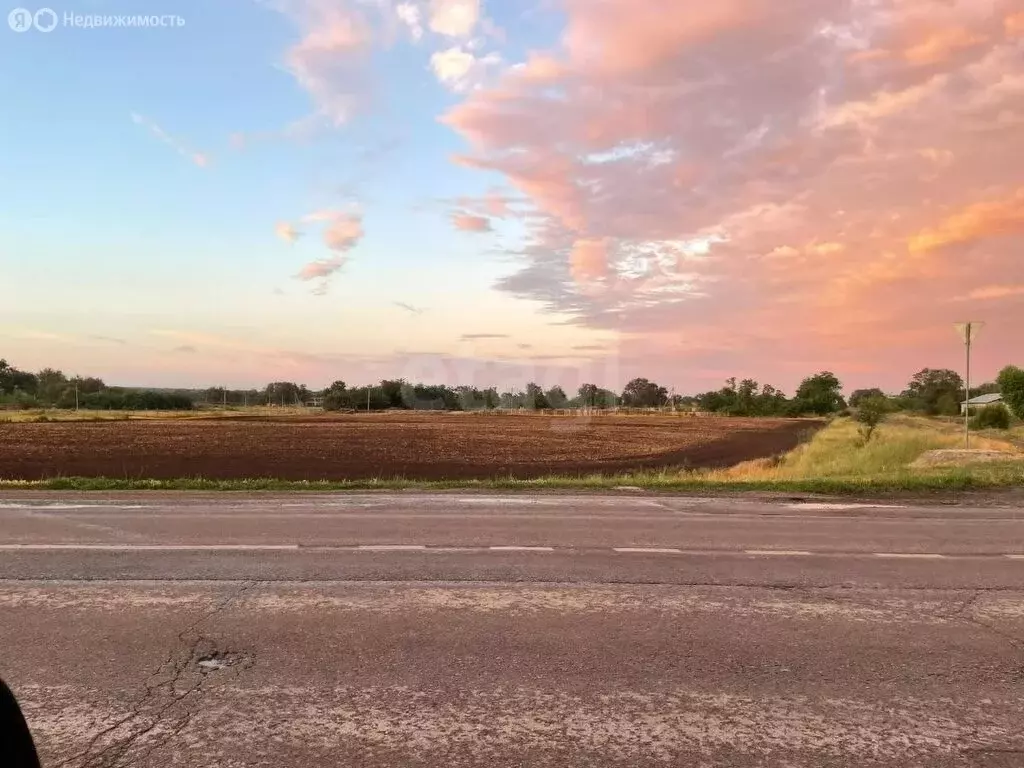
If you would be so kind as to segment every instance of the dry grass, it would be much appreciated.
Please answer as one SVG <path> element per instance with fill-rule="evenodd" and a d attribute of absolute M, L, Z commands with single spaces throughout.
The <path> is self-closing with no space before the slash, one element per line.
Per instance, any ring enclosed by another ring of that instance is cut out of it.
<path fill-rule="evenodd" d="M 919 417 L 895 416 L 879 428 L 874 439 L 865 446 L 860 439 L 856 423 L 849 419 L 838 419 L 811 440 L 780 459 L 765 459 L 744 463 L 728 469 L 708 474 L 708 478 L 726 481 L 780 481 L 822 478 L 838 478 L 847 479 L 884 477 L 911 472 L 910 465 L 926 452 L 932 450 L 963 447 L 963 435 L 956 425 Z M 972 448 L 1005 452 L 1009 460 L 1024 460 L 1024 456 L 1008 439 L 997 439 L 986 435 L 972 435 Z"/>

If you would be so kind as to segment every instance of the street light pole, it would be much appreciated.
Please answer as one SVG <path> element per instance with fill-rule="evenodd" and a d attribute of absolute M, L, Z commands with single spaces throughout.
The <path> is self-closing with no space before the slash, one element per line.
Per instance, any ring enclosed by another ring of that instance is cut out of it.
<path fill-rule="evenodd" d="M 974 339 L 984 324 L 983 322 L 969 321 L 955 325 L 964 339 L 966 350 L 966 378 L 965 387 L 966 393 L 964 410 L 965 448 L 970 449 L 970 404 L 971 350 Z"/>
<path fill-rule="evenodd" d="M 972 333 L 971 323 L 968 323 L 966 333 L 966 380 L 965 384 L 966 388 L 966 400 L 968 404 L 965 408 L 965 445 L 966 449 L 970 450 L 970 391 L 970 368 Z"/>

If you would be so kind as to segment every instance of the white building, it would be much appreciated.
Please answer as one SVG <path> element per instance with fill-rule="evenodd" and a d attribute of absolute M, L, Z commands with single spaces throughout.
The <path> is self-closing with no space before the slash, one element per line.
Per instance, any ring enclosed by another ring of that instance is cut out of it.
<path fill-rule="evenodd" d="M 965 401 L 961 402 L 961 414 L 966 413 L 968 409 L 981 408 L 988 405 L 997 404 L 1003 404 L 1002 395 L 998 393 L 993 393 L 978 396 Z"/>

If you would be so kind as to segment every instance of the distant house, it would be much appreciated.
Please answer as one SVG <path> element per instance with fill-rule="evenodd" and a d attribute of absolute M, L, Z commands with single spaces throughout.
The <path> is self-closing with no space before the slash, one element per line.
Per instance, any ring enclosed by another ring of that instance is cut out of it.
<path fill-rule="evenodd" d="M 967 413 L 968 409 L 979 408 L 989 405 L 996 404 L 1002 404 L 1003 400 L 1001 394 L 997 393 L 978 395 L 977 397 L 961 402 L 961 414 Z"/>

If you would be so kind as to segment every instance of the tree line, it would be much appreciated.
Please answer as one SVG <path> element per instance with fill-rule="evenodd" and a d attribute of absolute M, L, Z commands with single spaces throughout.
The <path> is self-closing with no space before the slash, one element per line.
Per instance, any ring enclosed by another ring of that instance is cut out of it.
<path fill-rule="evenodd" d="M 75 376 L 69 377 L 59 370 L 47 368 L 35 373 L 20 370 L 10 365 L 6 360 L 0 359 L 0 405 L 11 405 L 22 408 L 49 407 L 70 409 L 78 407 L 93 410 L 188 410 L 194 407 L 193 400 L 185 395 L 159 390 L 118 387 L 109 387 L 100 378 Z"/>
<path fill-rule="evenodd" d="M 958 415 L 964 395 L 964 381 L 955 370 L 926 368 L 914 375 L 900 394 L 887 394 L 880 388 L 857 389 L 845 400 L 841 380 L 827 370 L 803 379 L 791 398 L 774 386 L 749 379 L 729 378 L 722 388 L 693 396 L 672 395 L 665 387 L 646 378 L 634 378 L 619 393 L 588 382 L 571 395 L 558 385 L 546 389 L 533 381 L 522 389 L 507 390 L 414 383 L 401 379 L 385 380 L 376 385 L 350 386 L 340 380 L 317 392 L 295 382 L 273 381 L 261 389 L 230 389 L 215 387 L 199 390 L 146 389 L 109 387 L 99 378 L 70 376 L 49 367 L 35 373 L 19 370 L 0 358 L 0 404 L 22 407 L 42 407 L 133 410 L 155 409 L 166 410 L 190 409 L 198 406 L 307 405 L 318 402 L 327 410 L 384 410 L 391 409 L 467 411 L 497 409 L 605 409 L 619 407 L 646 408 L 688 408 L 734 416 L 780 416 L 827 415 L 862 406 L 869 400 L 882 402 L 885 408 L 934 415 Z M 1024 419 L 1024 370 L 1010 365 L 1001 372 L 997 381 L 971 388 L 971 397 L 1000 391 L 1011 411 Z"/>

